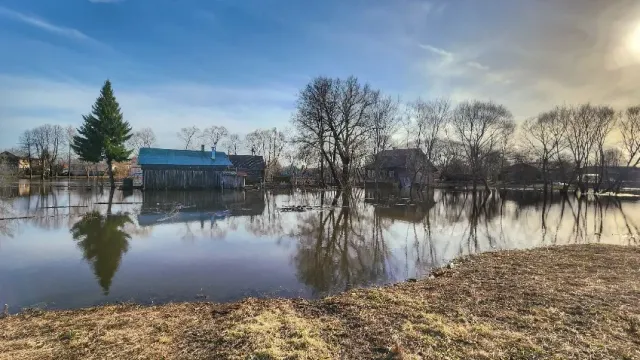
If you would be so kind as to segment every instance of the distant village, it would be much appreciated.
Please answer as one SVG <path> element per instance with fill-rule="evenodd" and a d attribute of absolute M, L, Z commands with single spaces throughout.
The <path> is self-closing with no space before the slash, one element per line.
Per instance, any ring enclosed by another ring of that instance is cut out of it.
<path fill-rule="evenodd" d="M 344 79 L 316 77 L 302 90 L 292 117 L 290 129 L 259 129 L 244 135 L 232 134 L 223 126 L 212 126 L 203 129 L 193 126 L 181 128 L 176 134 L 180 144 L 178 149 L 158 149 L 156 136 L 151 128 L 132 130 L 121 113 L 114 117 L 94 106 L 94 114 L 86 116 L 83 128 L 43 125 L 23 132 L 16 147 L 0 154 L 2 173 L 24 178 L 101 177 L 108 173 L 113 188 L 116 178 L 125 186 L 158 189 L 244 188 L 250 186 L 299 186 L 334 187 L 343 191 L 355 186 L 370 186 L 417 190 L 435 186 L 490 191 L 498 187 L 515 187 L 568 192 L 617 193 L 640 187 L 640 105 L 617 111 L 607 105 L 580 104 L 559 106 L 517 124 L 506 106 L 489 101 L 470 100 L 454 105 L 446 99 L 399 101 L 351 77 Z M 117 103 L 110 82 L 106 81 L 97 104 Z M 119 129 L 109 139 L 100 133 L 101 122 L 116 124 L 103 129 Z M 112 155 L 105 155 L 106 144 L 117 144 Z"/>

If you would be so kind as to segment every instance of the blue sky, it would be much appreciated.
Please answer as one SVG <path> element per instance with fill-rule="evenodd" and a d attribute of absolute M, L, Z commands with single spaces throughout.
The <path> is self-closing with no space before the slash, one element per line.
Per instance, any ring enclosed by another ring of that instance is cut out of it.
<path fill-rule="evenodd" d="M 88 113 L 105 79 L 110 78 L 126 119 L 136 128 L 153 127 L 161 147 L 177 146 L 176 132 L 183 126 L 225 125 L 231 132 L 244 134 L 258 127 L 288 127 L 298 91 L 314 76 L 354 76 L 404 100 L 444 96 L 456 101 L 469 98 L 490 99 L 507 105 L 517 118 L 525 118 L 555 104 L 587 101 L 606 102 L 619 107 L 639 102 L 640 49 L 640 13 L 635 0 L 606 1 L 478 0 L 327 0 L 323 1 L 241 0 L 0 0 L 0 123 L 0 148 L 13 147 L 22 130 L 46 123 L 80 126 L 82 113 Z"/>

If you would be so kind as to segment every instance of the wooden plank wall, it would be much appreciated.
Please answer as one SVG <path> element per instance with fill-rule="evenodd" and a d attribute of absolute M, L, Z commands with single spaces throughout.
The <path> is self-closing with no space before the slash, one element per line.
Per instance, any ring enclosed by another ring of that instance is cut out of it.
<path fill-rule="evenodd" d="M 144 185 L 145 189 L 181 189 L 185 190 L 198 189 L 203 189 L 238 188 L 241 183 L 238 179 L 242 179 L 234 175 L 223 175 L 221 171 L 198 169 L 144 169 Z"/>

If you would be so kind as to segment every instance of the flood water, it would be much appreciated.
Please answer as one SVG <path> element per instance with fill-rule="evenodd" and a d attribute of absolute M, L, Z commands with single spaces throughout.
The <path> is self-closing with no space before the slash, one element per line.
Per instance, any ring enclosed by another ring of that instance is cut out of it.
<path fill-rule="evenodd" d="M 0 304 L 9 303 L 12 313 L 26 307 L 56 308 L 74 308 L 121 301 L 133 301 L 146 304 L 174 301 L 230 301 L 250 296 L 318 297 L 356 287 L 389 283 L 420 277 L 462 255 L 496 250 L 582 243 L 604 243 L 639 246 L 640 201 L 634 199 L 541 197 L 538 193 L 509 191 L 486 196 L 463 192 L 434 191 L 419 198 L 409 199 L 403 193 L 382 193 L 373 201 L 373 192 L 357 190 L 349 208 L 331 205 L 336 193 L 329 192 L 277 191 L 177 192 L 114 192 L 76 182 L 70 189 L 66 183 L 42 184 L 22 182 L 18 186 L 3 190 L 2 217 L 26 217 L 22 219 L 0 220 Z"/>

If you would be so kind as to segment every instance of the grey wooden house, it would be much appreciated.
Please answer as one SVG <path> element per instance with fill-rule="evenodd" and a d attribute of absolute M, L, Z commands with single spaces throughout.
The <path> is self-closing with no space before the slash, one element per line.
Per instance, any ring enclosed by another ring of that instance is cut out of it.
<path fill-rule="evenodd" d="M 223 152 L 218 152 L 213 147 L 211 151 L 205 151 L 203 146 L 200 151 L 150 148 L 142 148 L 139 153 L 138 162 L 142 170 L 143 182 L 143 187 L 150 190 L 157 189 L 207 189 L 244 188 L 245 177 L 237 173 L 227 155 Z"/>
<path fill-rule="evenodd" d="M 246 182 L 250 184 L 255 184 L 263 182 L 265 179 L 265 171 L 266 165 L 263 156 L 245 155 L 229 155 L 229 158 L 235 168 L 240 172 L 246 173 L 247 177 Z"/>

